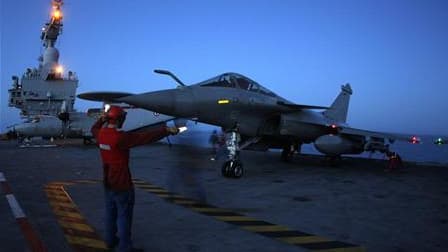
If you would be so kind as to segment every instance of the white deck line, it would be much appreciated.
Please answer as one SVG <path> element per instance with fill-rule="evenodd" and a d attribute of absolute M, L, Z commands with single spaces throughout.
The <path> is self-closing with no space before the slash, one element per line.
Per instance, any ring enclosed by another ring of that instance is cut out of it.
<path fill-rule="evenodd" d="M 1 171 L 0 174 L 0 182 L 6 182 L 6 178 L 5 178 L 3 173 Z"/>
<path fill-rule="evenodd" d="M 14 195 L 10 194 L 9 194 L 5 196 L 7 199 L 14 216 L 17 219 L 21 218 L 25 218 L 26 216 L 23 211 L 16 199 Z"/>

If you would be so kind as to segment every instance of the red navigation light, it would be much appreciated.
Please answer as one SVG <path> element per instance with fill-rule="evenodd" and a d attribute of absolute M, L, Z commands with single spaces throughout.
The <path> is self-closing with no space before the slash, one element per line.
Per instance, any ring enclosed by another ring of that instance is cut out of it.
<path fill-rule="evenodd" d="M 329 127 L 328 132 L 329 134 L 334 135 L 338 134 L 339 130 L 337 125 L 335 124 L 330 124 L 332 125 L 328 125 L 328 129 Z"/>
<path fill-rule="evenodd" d="M 419 138 L 416 136 L 412 136 L 410 140 L 410 141 L 412 144 L 416 144 L 420 143 L 420 138 Z"/>

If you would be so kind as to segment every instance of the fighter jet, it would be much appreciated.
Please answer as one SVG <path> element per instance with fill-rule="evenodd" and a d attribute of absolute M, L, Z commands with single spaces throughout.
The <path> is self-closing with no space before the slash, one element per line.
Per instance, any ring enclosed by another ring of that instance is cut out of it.
<path fill-rule="evenodd" d="M 415 136 L 377 132 L 358 129 L 350 127 L 346 122 L 350 98 L 353 92 L 350 84 L 342 85 L 340 93 L 329 107 L 298 104 L 285 99 L 247 77 L 237 73 L 225 73 L 193 85 L 186 85 L 173 74 L 165 70 L 155 70 L 156 73 L 170 75 L 178 84 L 177 88 L 144 93 L 135 95 L 128 95 L 124 93 L 106 94 L 99 92 L 85 93 L 77 96 L 82 99 L 95 100 L 104 99 L 105 94 L 109 96 L 118 102 L 123 102 L 138 107 L 182 118 L 188 118 L 192 120 L 222 127 L 224 130 L 231 129 L 236 125 L 243 141 L 238 145 L 240 149 L 249 148 L 266 150 L 272 148 L 282 149 L 282 159 L 289 160 L 294 152 L 300 152 L 301 145 L 305 143 L 313 143 L 317 150 L 335 160 L 344 154 L 359 154 L 365 151 L 376 151 L 385 152 L 389 151 L 389 144 L 396 140 L 400 140 L 418 143 L 419 139 Z M 241 162 L 229 168 L 230 163 L 226 162 L 223 166 L 223 175 L 231 177 L 241 177 L 243 173 Z"/>
<path fill-rule="evenodd" d="M 37 115 L 33 117 L 28 117 L 24 122 L 12 126 L 11 129 L 17 136 L 19 143 L 28 142 L 35 137 L 40 137 L 48 139 L 53 138 L 83 138 L 85 144 L 90 143 L 91 136 L 89 133 L 89 129 L 84 126 L 93 124 L 94 118 L 87 116 L 86 113 L 75 112 L 70 114 L 72 119 L 68 122 L 61 121 L 58 117 L 46 115 Z"/>
<path fill-rule="evenodd" d="M 29 118 L 22 123 L 12 126 L 11 129 L 17 136 L 20 144 L 26 139 L 30 139 L 34 137 L 53 138 L 81 138 L 84 140 L 84 144 L 88 144 L 92 142 L 91 127 L 104 110 L 103 108 L 94 108 L 88 110 L 86 113 L 82 112 L 62 112 L 57 115 L 59 116 L 39 115 Z M 142 109 L 125 106 L 122 104 L 115 104 L 123 107 L 127 113 L 127 119 L 124 124 L 122 129 L 125 131 L 138 131 L 176 119 L 174 117 L 165 115 Z M 180 127 L 185 126 L 182 123 L 175 120 L 175 124 Z"/>

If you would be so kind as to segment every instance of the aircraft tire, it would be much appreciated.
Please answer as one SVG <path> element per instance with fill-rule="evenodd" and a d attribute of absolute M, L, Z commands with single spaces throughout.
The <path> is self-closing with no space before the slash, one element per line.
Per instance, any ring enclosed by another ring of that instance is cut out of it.
<path fill-rule="evenodd" d="M 281 152 L 281 157 L 282 161 L 286 162 L 290 162 L 292 158 L 292 153 L 290 153 L 290 151 L 286 149 L 283 149 L 282 154 Z"/>
<path fill-rule="evenodd" d="M 233 161 L 228 160 L 230 161 L 226 161 L 222 166 L 221 172 L 224 177 L 230 177 L 231 163 Z"/>
<path fill-rule="evenodd" d="M 241 162 L 238 160 L 227 160 L 223 165 L 221 170 L 222 174 L 224 177 L 233 178 L 239 178 L 243 176 L 244 172 L 243 166 Z"/>
<path fill-rule="evenodd" d="M 244 172 L 243 166 L 241 162 L 239 161 L 235 161 L 233 164 L 231 171 L 232 171 L 232 174 L 231 174 L 233 178 L 241 178 L 243 176 Z"/>
<path fill-rule="evenodd" d="M 89 145 L 93 144 L 92 139 L 87 137 L 84 137 L 83 140 L 83 144 L 85 145 Z"/>

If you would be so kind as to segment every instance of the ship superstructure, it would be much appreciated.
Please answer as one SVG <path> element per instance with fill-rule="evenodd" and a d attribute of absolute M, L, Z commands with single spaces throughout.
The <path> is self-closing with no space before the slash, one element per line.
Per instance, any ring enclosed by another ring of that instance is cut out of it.
<path fill-rule="evenodd" d="M 52 12 L 49 20 L 42 29 L 41 34 L 41 38 L 43 49 L 43 53 L 38 58 L 39 63 L 37 68 L 28 68 L 20 78 L 17 76 L 12 76 L 12 87 L 9 91 L 9 106 L 17 108 L 21 110 L 20 115 L 24 117 L 43 115 L 57 115 L 64 111 L 69 113 L 74 111 L 74 106 L 76 90 L 78 85 L 78 79 L 75 73 L 71 71 L 65 72 L 63 67 L 59 62 L 59 50 L 55 47 L 58 37 L 62 32 L 63 22 L 63 14 L 61 8 L 63 4 L 63 0 L 52 0 Z"/>
<path fill-rule="evenodd" d="M 9 107 L 14 107 L 20 109 L 20 115 L 24 120 L 20 123 L 10 126 L 9 135 L 17 136 L 19 143 L 26 139 L 31 139 L 35 137 L 51 138 L 62 137 L 83 138 L 87 143 L 92 137 L 90 130 L 95 121 L 102 113 L 102 108 L 92 108 L 85 112 L 77 112 L 74 108 L 78 79 L 75 73 L 71 71 L 65 72 L 59 61 L 59 52 L 56 46 L 57 39 L 62 32 L 63 23 L 62 0 L 51 0 L 52 9 L 49 21 L 44 26 L 41 31 L 42 53 L 39 58 L 39 63 L 37 67 L 27 69 L 20 78 L 16 76 L 12 76 L 12 87 L 9 91 Z M 123 130 L 138 130 L 173 119 L 173 117 L 158 114 L 127 106 L 127 119 Z"/>

